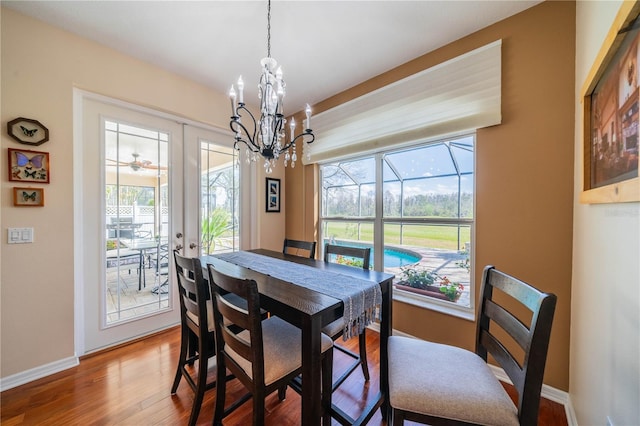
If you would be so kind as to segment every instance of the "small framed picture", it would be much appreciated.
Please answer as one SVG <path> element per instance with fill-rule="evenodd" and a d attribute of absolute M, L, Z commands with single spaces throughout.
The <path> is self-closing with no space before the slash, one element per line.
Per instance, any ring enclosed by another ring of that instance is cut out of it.
<path fill-rule="evenodd" d="M 9 176 L 9 181 L 45 183 L 50 183 L 49 153 L 44 152 L 16 149 L 8 148 Z"/>
<path fill-rule="evenodd" d="M 14 206 L 37 207 L 44 206 L 44 188 L 13 187 L 13 194 Z"/>
<path fill-rule="evenodd" d="M 49 140 L 49 130 L 41 123 L 37 120 L 21 117 L 19 117 L 7 123 L 7 131 L 10 136 L 20 143 L 28 145 L 41 145 Z"/>
<path fill-rule="evenodd" d="M 280 212 L 280 179 L 270 178 L 266 178 L 266 212 Z"/>

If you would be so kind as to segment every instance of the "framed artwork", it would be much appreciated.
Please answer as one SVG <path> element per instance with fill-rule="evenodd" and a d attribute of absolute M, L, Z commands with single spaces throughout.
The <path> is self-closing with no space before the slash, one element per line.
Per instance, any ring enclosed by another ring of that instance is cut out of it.
<path fill-rule="evenodd" d="M 640 60 L 640 26 L 635 22 L 640 14 L 640 2 L 624 2 L 591 70 L 583 88 L 584 109 L 583 114 L 584 147 L 583 160 L 583 190 L 580 196 L 580 203 L 593 203 L 634 202 L 640 201 L 640 178 L 638 172 L 638 165 L 640 138 L 640 74 L 638 67 Z"/>
<path fill-rule="evenodd" d="M 41 145 L 49 140 L 49 130 L 37 120 L 20 117 L 7 123 L 7 131 L 10 136 L 20 143 L 30 145 Z"/>
<path fill-rule="evenodd" d="M 9 176 L 9 181 L 49 183 L 50 181 L 49 153 L 44 152 L 16 149 L 8 148 Z"/>
<path fill-rule="evenodd" d="M 37 207 L 44 206 L 44 188 L 39 188 L 13 187 L 13 196 L 14 206 Z"/>
<path fill-rule="evenodd" d="M 280 179 L 270 178 L 266 178 L 266 212 L 280 212 Z"/>

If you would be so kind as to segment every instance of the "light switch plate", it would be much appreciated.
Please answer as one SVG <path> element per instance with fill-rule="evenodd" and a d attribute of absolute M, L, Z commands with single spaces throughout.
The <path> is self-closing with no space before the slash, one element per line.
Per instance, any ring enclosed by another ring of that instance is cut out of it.
<path fill-rule="evenodd" d="M 16 244 L 33 243 L 33 237 L 34 235 L 33 228 L 8 228 L 7 237 L 7 244 Z"/>

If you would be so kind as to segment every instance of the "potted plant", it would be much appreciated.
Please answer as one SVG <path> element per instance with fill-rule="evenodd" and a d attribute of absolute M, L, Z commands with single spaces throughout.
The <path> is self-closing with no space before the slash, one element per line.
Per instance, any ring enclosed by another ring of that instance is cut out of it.
<path fill-rule="evenodd" d="M 425 295 L 443 300 L 454 302 L 459 298 L 464 288 L 460 283 L 451 281 L 445 276 L 441 276 L 436 273 L 425 268 L 419 268 L 412 266 L 402 267 L 402 276 L 400 281 L 394 284 L 399 289 Z"/>

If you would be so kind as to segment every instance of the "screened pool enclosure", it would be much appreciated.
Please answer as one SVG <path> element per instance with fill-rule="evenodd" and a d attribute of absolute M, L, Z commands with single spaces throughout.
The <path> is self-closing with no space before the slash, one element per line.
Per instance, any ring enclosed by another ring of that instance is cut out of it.
<path fill-rule="evenodd" d="M 389 151 L 321 165 L 321 214 L 323 243 L 366 245 L 385 253 L 373 268 L 395 273 L 399 290 L 422 296 L 435 296 L 428 291 L 441 293 L 437 299 L 463 306 L 469 306 L 471 252 L 474 215 L 474 134 L 453 139 L 438 141 L 400 150 Z"/>

